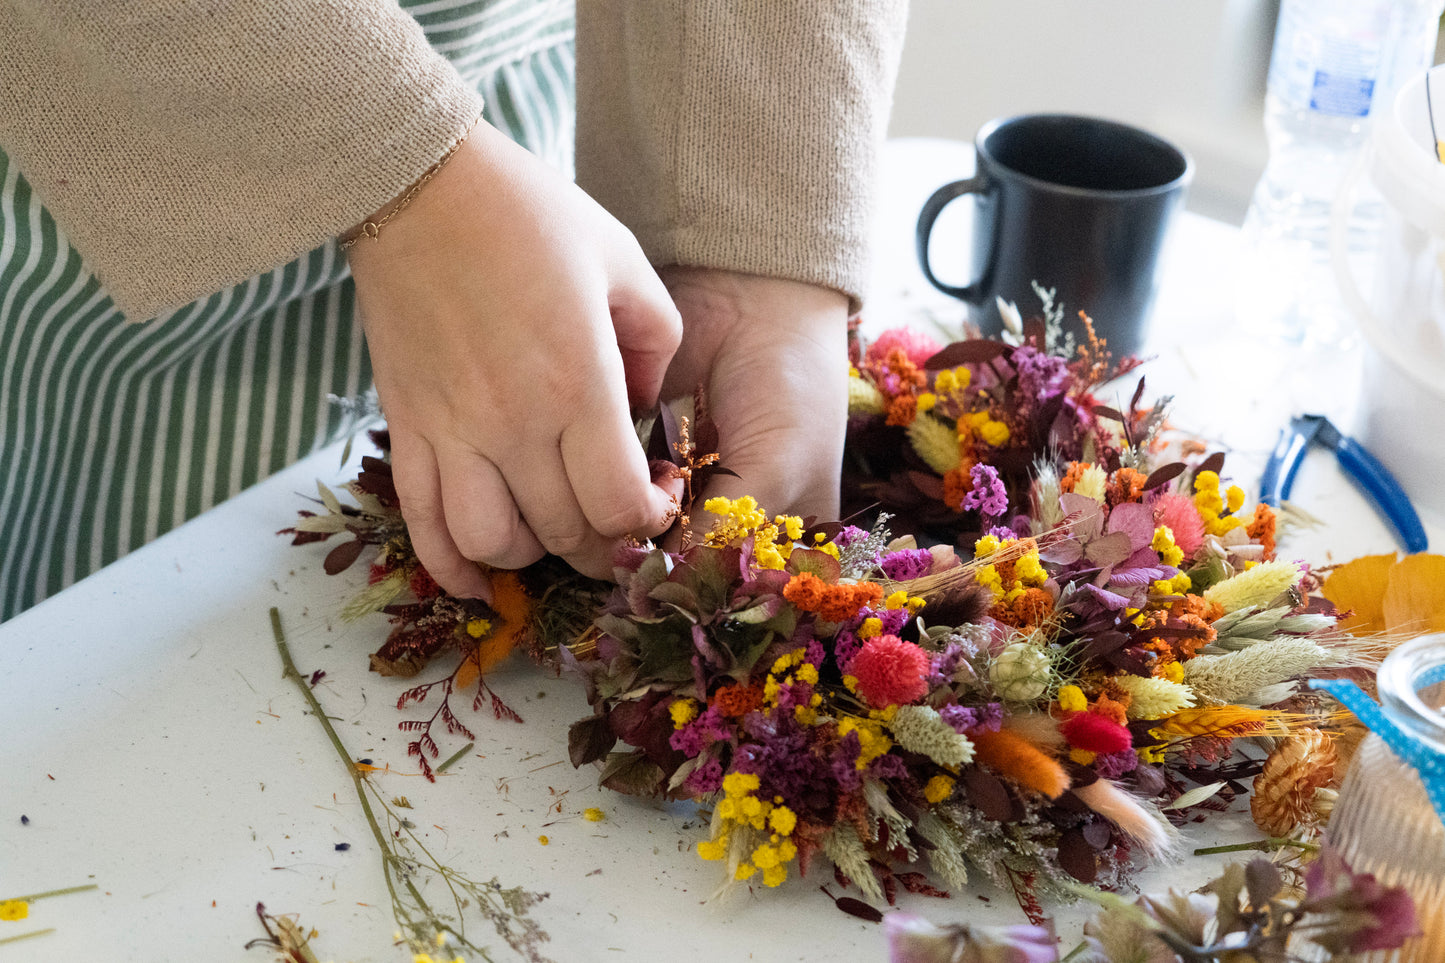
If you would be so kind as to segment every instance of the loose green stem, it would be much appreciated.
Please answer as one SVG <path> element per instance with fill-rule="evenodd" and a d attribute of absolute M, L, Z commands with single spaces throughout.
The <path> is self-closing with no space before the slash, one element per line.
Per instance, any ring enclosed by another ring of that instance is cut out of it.
<path fill-rule="evenodd" d="M 470 742 L 436 767 L 435 772 L 439 773 L 444 771 L 462 758 L 474 747 L 474 743 Z"/>
<path fill-rule="evenodd" d="M 14 943 L 24 940 L 56 932 L 55 928 L 48 928 L 8 937 L 0 938 L 0 945 Z"/>
<path fill-rule="evenodd" d="M 13 897 L 0 898 L 0 902 L 13 900 L 18 901 L 33 902 L 41 899 L 98 889 L 98 884 L 87 884 Z"/>
<path fill-rule="evenodd" d="M 303 675 L 298 670 L 291 656 L 281 625 L 279 610 L 272 606 L 270 616 L 276 645 L 283 664 L 284 674 L 295 682 L 326 734 L 352 781 L 358 799 L 382 857 L 384 878 L 394 907 L 401 904 L 393 882 L 393 869 L 388 858 L 390 851 L 387 840 L 371 807 L 360 773 L 351 757 L 319 703 Z M 409 879 L 404 879 L 405 884 L 412 897 L 429 915 L 434 916 L 428 904 Z"/>
<path fill-rule="evenodd" d="M 1307 852 L 1318 852 L 1320 848 L 1318 844 L 1283 838 L 1269 838 L 1251 842 L 1195 849 L 1193 855 L 1199 856 L 1251 851 L 1271 852 L 1287 848 L 1294 848 Z"/>
<path fill-rule="evenodd" d="M 1088 944 L 1083 942 L 1076 946 L 1066 955 L 1059 960 L 1059 963 L 1070 963 L 1075 960 L 1080 959 L 1084 953 L 1088 950 Z"/>

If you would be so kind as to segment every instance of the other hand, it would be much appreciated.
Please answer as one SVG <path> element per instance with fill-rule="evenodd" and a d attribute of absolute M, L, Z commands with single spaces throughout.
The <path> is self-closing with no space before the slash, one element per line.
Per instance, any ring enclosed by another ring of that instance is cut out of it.
<path fill-rule="evenodd" d="M 699 383 L 705 387 L 710 410 L 719 430 L 721 463 L 740 477 L 714 476 L 702 497 L 754 495 L 764 512 L 833 519 L 838 511 L 839 480 L 847 420 L 847 299 L 841 292 L 805 283 L 712 269 L 669 267 L 660 272 L 685 323 L 682 343 L 667 373 L 662 393 L 665 398 L 688 396 Z M 708 523 L 694 511 L 693 527 L 700 530 Z"/>

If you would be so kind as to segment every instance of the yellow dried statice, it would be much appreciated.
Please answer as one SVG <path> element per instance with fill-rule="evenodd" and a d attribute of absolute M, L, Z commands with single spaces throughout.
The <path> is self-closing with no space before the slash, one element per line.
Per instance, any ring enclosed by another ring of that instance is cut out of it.
<path fill-rule="evenodd" d="M 904 705 L 898 708 L 890 724 L 895 742 L 908 751 L 927 756 L 940 765 L 947 767 L 957 767 L 971 762 L 975 754 L 972 742 L 943 719 L 937 710 L 929 706 Z"/>
<path fill-rule="evenodd" d="M 1302 729 L 1282 740 L 1268 757 L 1253 786 L 1251 812 L 1258 827 L 1272 837 L 1285 837 L 1301 826 L 1309 827 L 1319 823 L 1332 807 L 1334 793 L 1329 787 L 1333 781 L 1337 767 L 1337 757 L 1333 741 L 1326 733 L 1316 729 Z"/>
<path fill-rule="evenodd" d="M 1263 688 L 1288 680 L 1330 662 L 1330 654 L 1322 647 L 1309 639 L 1296 637 L 1281 637 L 1270 641 L 1257 643 L 1247 648 L 1221 655 L 1200 655 L 1184 663 L 1184 681 L 1201 699 L 1226 703 L 1236 702 Z"/>
<path fill-rule="evenodd" d="M 1258 564 L 1237 575 L 1217 583 L 1205 591 L 1203 597 L 1206 602 L 1219 604 L 1227 614 L 1253 606 L 1263 607 L 1298 582 L 1302 574 L 1300 567 L 1294 562 L 1278 560 Z"/>
<path fill-rule="evenodd" d="M 955 429 L 936 417 L 928 414 L 919 414 L 907 428 L 907 435 L 914 449 L 929 467 L 940 474 L 944 474 L 960 465 L 959 443 Z"/>
<path fill-rule="evenodd" d="M 1163 718 L 1195 705 L 1196 697 L 1190 686 L 1164 679 L 1131 675 L 1121 675 L 1110 678 L 1110 682 L 1127 691 L 1132 698 L 1126 713 L 1130 719 L 1150 720 Z"/>

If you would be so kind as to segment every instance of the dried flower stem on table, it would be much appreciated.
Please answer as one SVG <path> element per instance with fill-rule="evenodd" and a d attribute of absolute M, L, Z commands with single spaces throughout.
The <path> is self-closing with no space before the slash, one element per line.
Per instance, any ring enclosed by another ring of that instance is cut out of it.
<path fill-rule="evenodd" d="M 363 775 L 337 734 L 303 674 L 296 668 L 282 629 L 279 611 L 274 607 L 269 611 L 276 645 L 287 677 L 293 679 L 350 775 L 359 802 L 381 854 L 384 874 L 396 922 L 411 950 L 421 954 L 435 948 L 438 934 L 450 935 L 452 951 L 466 950 L 489 962 L 493 959 L 485 948 L 477 946 L 465 936 L 462 914 L 472 904 L 516 953 L 532 963 L 549 963 L 538 947 L 549 937 L 529 915 L 529 910 L 546 894 L 535 894 L 516 887 L 505 890 L 496 879 L 480 884 L 440 862 L 414 833 L 409 822 L 399 818 L 376 787 Z M 447 888 L 455 907 L 455 918 L 437 913 L 412 879 L 420 872 L 439 878 Z M 367 794 L 374 798 L 384 813 L 389 827 L 383 832 Z"/>

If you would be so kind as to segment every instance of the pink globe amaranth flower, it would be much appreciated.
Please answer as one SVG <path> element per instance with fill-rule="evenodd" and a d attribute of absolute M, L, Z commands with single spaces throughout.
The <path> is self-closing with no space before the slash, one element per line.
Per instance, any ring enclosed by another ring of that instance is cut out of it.
<path fill-rule="evenodd" d="M 928 655 L 917 645 L 900 639 L 893 635 L 885 634 L 868 639 L 852 661 L 848 671 L 857 681 L 858 691 L 873 709 L 881 709 L 891 705 L 904 705 L 912 703 L 927 693 L 926 677 L 930 666 Z"/>
<path fill-rule="evenodd" d="M 934 339 L 925 333 L 904 327 L 889 328 L 880 334 L 876 340 L 869 345 L 865 356 L 868 361 L 876 363 L 885 359 L 890 351 L 895 348 L 902 349 L 909 361 L 921 368 L 928 359 L 941 350 L 941 345 Z"/>
<path fill-rule="evenodd" d="M 1175 544 L 1183 553 L 1186 560 L 1191 559 L 1203 543 L 1205 533 L 1203 520 L 1190 497 L 1176 493 L 1165 493 L 1152 500 L 1151 506 L 1155 523 L 1169 527 L 1172 531 Z"/>

